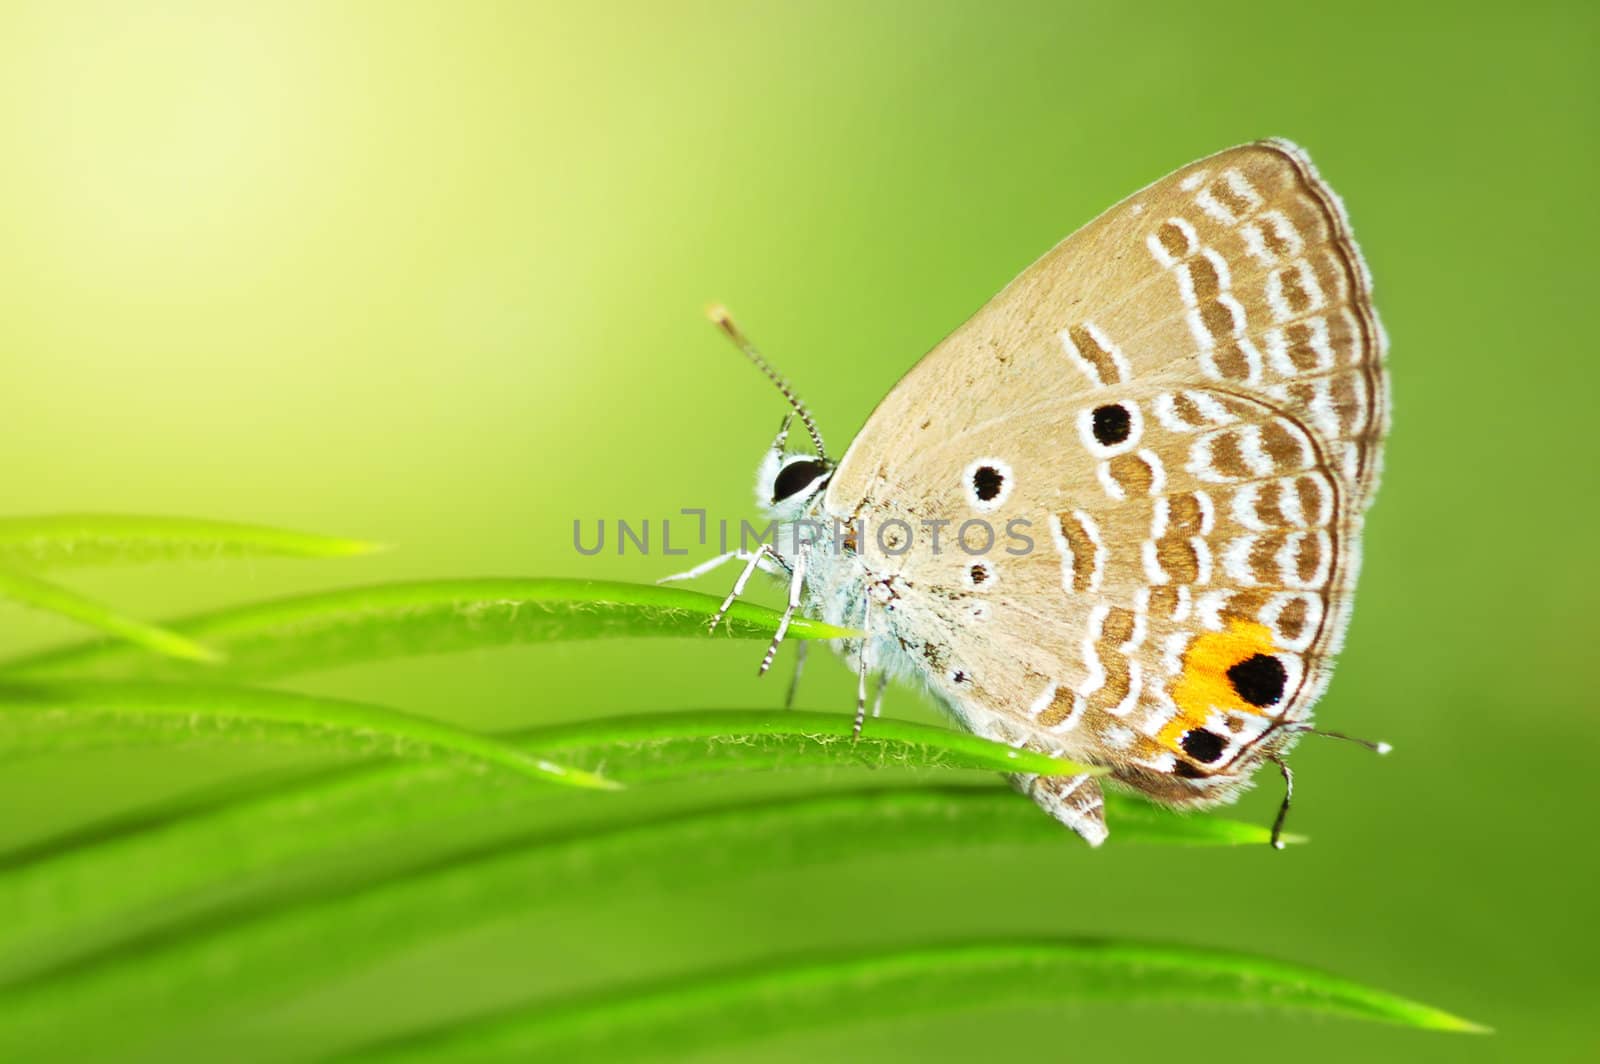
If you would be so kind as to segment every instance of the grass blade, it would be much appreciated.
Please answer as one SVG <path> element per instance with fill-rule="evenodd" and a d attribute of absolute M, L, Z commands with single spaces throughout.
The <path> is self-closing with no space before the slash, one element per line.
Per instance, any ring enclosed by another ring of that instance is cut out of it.
<path fill-rule="evenodd" d="M 684 589 L 623 583 L 554 579 L 477 579 L 384 584 L 245 605 L 176 622 L 170 627 L 221 651 L 227 660 L 218 673 L 230 679 L 259 679 L 411 655 L 439 653 L 531 642 L 637 636 L 705 636 L 706 624 L 721 599 Z M 154 679 L 195 677 L 197 669 L 177 663 L 153 663 L 112 644 L 91 642 L 0 663 L 0 669 L 11 675 L 64 675 Z M 779 613 L 753 604 L 736 603 L 717 636 L 767 638 L 776 630 Z M 851 633 L 815 621 L 797 619 L 788 632 L 790 638 L 839 638 Z"/>
<path fill-rule="evenodd" d="M 525 776 L 585 788 L 611 789 L 617 785 L 594 774 L 557 764 L 505 741 L 390 709 L 339 700 L 239 688 L 137 684 L 93 684 L 66 686 L 8 684 L 0 687 L 0 758 L 80 746 L 84 741 L 97 742 L 110 735 L 119 740 L 128 732 L 188 737 L 203 734 L 305 742 L 330 736 L 395 755 L 442 755 L 461 758 L 478 766 L 508 769 Z"/>
<path fill-rule="evenodd" d="M 914 787 L 824 794 L 667 814 L 601 828 L 535 833 L 521 840 L 496 839 L 473 851 L 352 891 L 344 884 L 285 908 L 272 897 L 223 917 L 120 944 L 0 991 L 0 1059 L 48 1043 L 65 1059 L 93 1058 L 113 1048 L 122 1053 L 182 1028 L 184 1021 L 305 990 L 420 943 L 570 897 L 603 898 L 610 891 L 648 891 L 665 895 L 700 882 L 721 882 L 749 872 L 938 847 L 963 847 L 989 851 L 1022 845 L 1049 846 L 1077 861 L 1089 853 L 1027 801 L 1001 788 Z M 287 833 L 253 832 L 241 822 L 236 843 L 286 837 Z M 1137 840 L 1137 829 L 1111 835 L 1113 843 Z M 325 810 L 324 824 L 346 818 Z"/>
<path fill-rule="evenodd" d="M 193 664 L 210 665 L 218 661 L 218 655 L 203 645 L 181 634 L 122 615 L 102 604 L 63 587 L 19 571 L 0 568 L 0 597 L 64 617 L 103 632 L 142 650 Z"/>
<path fill-rule="evenodd" d="M 35 844 L 32 860 L 24 853 L 0 859 L 0 981 L 80 949 L 183 918 L 185 899 L 204 899 L 258 875 L 416 836 L 440 825 L 518 823 L 518 813 L 549 822 L 549 811 L 532 807 L 540 795 L 447 762 L 407 761 L 360 765 L 315 774 L 268 789 L 229 787 L 213 801 L 188 803 L 81 835 L 82 843 Z M 510 740 L 518 749 L 630 784 L 748 772 L 845 765 L 1074 773 L 1083 767 L 942 729 L 894 721 L 875 721 L 859 742 L 851 742 L 848 715 L 722 711 L 617 718 L 526 732 Z M 1262 828 L 1209 818 L 1177 818 L 1129 801 L 1111 807 L 1128 818 L 1113 820 L 1118 841 L 1156 840 L 1197 845 L 1266 843 Z M 930 846 L 960 828 L 988 830 L 973 818 L 1021 819 L 1040 842 L 1073 846 L 1073 840 L 1008 788 L 942 798 L 936 813 L 947 832 L 929 837 Z M 1167 819 L 1188 827 L 1176 834 Z"/>
<path fill-rule="evenodd" d="M 1106 770 L 994 742 L 962 731 L 884 718 L 870 720 L 859 739 L 853 737 L 853 717 L 843 712 L 713 710 L 644 714 L 565 724 L 522 734 L 518 742 L 530 748 L 556 752 L 581 764 L 604 764 L 621 779 L 636 781 L 689 778 L 711 772 L 748 771 L 853 763 L 876 767 L 964 769 L 1056 775 L 1105 774 Z"/>
<path fill-rule="evenodd" d="M 382 549 L 381 545 L 349 539 L 328 537 L 256 525 L 174 517 L 101 514 L 67 514 L 46 516 L 0 518 L 0 562 L 29 567 L 50 567 L 140 563 L 156 561 L 274 556 L 304 558 L 334 558 L 361 555 Z"/>
<path fill-rule="evenodd" d="M 712 1045 L 758 1041 L 780 1034 L 870 1020 L 946 1014 L 998 1006 L 1079 1004 L 1085 1002 L 1155 1002 L 1270 1009 L 1335 1016 L 1442 1031 L 1483 1033 L 1482 1027 L 1442 1011 L 1323 972 L 1253 956 L 1187 947 L 1080 938 L 1050 940 L 973 942 L 770 964 L 504 1012 L 373 1046 L 340 1059 L 403 1061 L 539 1059 L 627 1059 L 686 1056 Z"/>

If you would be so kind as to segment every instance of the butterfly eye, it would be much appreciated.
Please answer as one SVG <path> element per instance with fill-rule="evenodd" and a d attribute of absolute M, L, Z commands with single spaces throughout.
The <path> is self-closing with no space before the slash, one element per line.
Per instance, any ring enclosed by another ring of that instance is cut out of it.
<path fill-rule="evenodd" d="M 804 460 L 791 463 L 783 468 L 775 479 L 772 498 L 773 503 L 781 502 L 791 497 L 826 473 L 828 466 L 820 460 Z"/>

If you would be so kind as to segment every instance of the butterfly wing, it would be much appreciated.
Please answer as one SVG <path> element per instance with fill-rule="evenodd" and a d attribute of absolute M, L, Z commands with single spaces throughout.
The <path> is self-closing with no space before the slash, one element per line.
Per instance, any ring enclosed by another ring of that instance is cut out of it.
<path fill-rule="evenodd" d="M 1387 413 L 1383 336 L 1371 304 L 1370 283 L 1339 202 L 1297 147 L 1269 141 L 1230 150 L 1186 167 L 1121 203 L 1046 254 L 920 362 L 882 402 L 841 462 L 823 502 L 829 515 L 881 527 L 898 519 L 919 530 L 909 551 L 866 558 L 871 573 L 894 588 L 892 628 L 898 645 L 968 726 L 981 734 L 1111 765 L 1115 777 L 1165 802 L 1200 805 L 1235 795 L 1263 757 L 1284 748 L 1324 686 L 1348 616 L 1363 510 L 1375 486 Z M 1094 797 L 1073 783 L 1027 782 L 1044 804 L 1068 788 L 1077 819 L 1093 818 Z M 950 519 L 939 550 L 920 522 Z M 953 538 L 965 521 L 977 521 L 963 543 Z"/>

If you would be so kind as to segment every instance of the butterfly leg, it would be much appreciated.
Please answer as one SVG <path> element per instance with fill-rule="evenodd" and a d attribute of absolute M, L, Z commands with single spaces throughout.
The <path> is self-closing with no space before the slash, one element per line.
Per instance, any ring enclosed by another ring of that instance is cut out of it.
<path fill-rule="evenodd" d="M 877 683 L 873 701 L 871 716 L 876 719 L 880 717 L 888 681 L 887 674 L 880 673 L 877 679 Z"/>
<path fill-rule="evenodd" d="M 758 675 L 765 675 L 774 660 L 780 644 L 786 634 L 794 615 L 800 604 L 802 594 L 807 550 L 801 549 L 796 555 L 790 578 L 789 590 L 787 603 L 771 642 L 758 671 Z"/>
<path fill-rule="evenodd" d="M 740 552 L 730 551 L 718 555 L 687 570 L 671 574 L 659 578 L 654 582 L 658 585 L 695 579 L 718 568 L 737 557 Z"/>
<path fill-rule="evenodd" d="M 655 582 L 658 585 L 695 579 L 720 567 L 730 561 L 736 559 L 747 561 L 751 558 L 751 553 L 741 550 L 736 550 L 720 554 L 687 570 L 658 578 Z M 765 572 L 774 573 L 779 568 L 769 559 L 764 559 L 758 566 Z"/>
<path fill-rule="evenodd" d="M 750 557 L 747 564 L 736 581 L 733 588 L 724 600 L 709 622 L 708 630 L 714 632 L 732 605 L 743 593 L 753 572 L 761 565 L 763 559 L 774 554 L 771 546 L 763 542 Z"/>
<path fill-rule="evenodd" d="M 795 659 L 795 667 L 786 694 L 784 704 L 784 709 L 792 709 L 796 700 L 801 676 L 809 650 L 809 641 L 802 640 L 797 644 Z"/>
<path fill-rule="evenodd" d="M 1279 767 L 1285 784 L 1285 794 L 1274 822 L 1271 834 L 1271 846 L 1276 849 L 1283 849 L 1282 830 L 1291 806 L 1294 791 L 1293 774 L 1286 762 L 1275 756 L 1268 759 Z"/>
<path fill-rule="evenodd" d="M 866 713 L 867 699 L 867 674 L 868 670 L 867 655 L 869 640 L 868 634 L 872 602 L 870 596 L 864 602 L 861 643 L 859 654 L 857 704 L 852 736 L 853 740 L 858 740 L 862 733 Z"/>

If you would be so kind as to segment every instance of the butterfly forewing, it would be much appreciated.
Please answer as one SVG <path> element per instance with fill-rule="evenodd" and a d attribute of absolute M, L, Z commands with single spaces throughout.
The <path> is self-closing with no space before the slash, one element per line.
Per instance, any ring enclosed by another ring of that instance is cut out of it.
<path fill-rule="evenodd" d="M 1382 335 L 1370 303 L 1370 286 L 1339 203 L 1298 148 L 1274 141 L 1234 149 L 1186 167 L 1123 202 L 1051 250 L 920 362 L 879 406 L 841 463 L 823 503 L 829 515 L 875 524 L 951 519 L 940 550 L 922 533 L 907 553 L 869 558 L 875 576 L 893 580 L 900 643 L 952 707 L 975 732 L 1109 765 L 1117 778 L 1169 802 L 1194 804 L 1231 797 L 1263 757 L 1284 747 L 1324 686 L 1346 619 L 1357 566 L 1361 515 L 1375 484 L 1387 414 Z M 958 543 L 956 528 L 969 519 L 1031 539 L 1001 538 L 985 552 L 981 530 Z M 1084 789 L 1070 782 L 1071 802 L 1084 806 Z"/>

